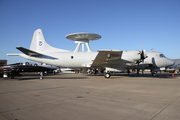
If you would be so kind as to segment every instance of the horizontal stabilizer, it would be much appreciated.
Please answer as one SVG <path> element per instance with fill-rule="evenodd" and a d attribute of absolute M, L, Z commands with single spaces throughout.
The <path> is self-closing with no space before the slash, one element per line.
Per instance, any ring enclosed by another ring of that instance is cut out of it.
<path fill-rule="evenodd" d="M 7 54 L 7 56 L 19 56 L 19 54 L 11 53 L 13 54 Z"/>
<path fill-rule="evenodd" d="M 102 51 L 97 51 L 99 52 L 94 61 L 91 67 L 95 67 L 100 66 L 103 64 L 109 64 L 107 63 L 114 60 L 118 60 L 121 59 L 122 53 L 124 51 L 116 50 L 100 50 Z"/>
<path fill-rule="evenodd" d="M 16 48 L 25 54 L 29 56 L 41 58 L 52 59 L 57 59 L 57 58 L 45 55 L 31 50 L 21 47 L 16 47 Z"/>
<path fill-rule="evenodd" d="M 41 56 L 43 54 L 38 53 L 28 49 L 21 47 L 16 47 L 16 48 L 25 54 L 29 56 L 36 56 L 34 57 L 38 56 Z"/>

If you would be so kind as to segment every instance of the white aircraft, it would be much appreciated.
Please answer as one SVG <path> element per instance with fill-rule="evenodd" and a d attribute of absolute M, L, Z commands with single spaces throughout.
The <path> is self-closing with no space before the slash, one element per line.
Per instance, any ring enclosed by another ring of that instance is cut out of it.
<path fill-rule="evenodd" d="M 130 51 L 112 50 L 102 50 L 95 52 L 91 51 L 90 47 L 89 46 L 89 41 L 100 39 L 101 37 L 100 35 L 89 33 L 78 33 L 70 34 L 65 37 L 68 39 L 73 40 L 78 44 L 75 50 L 73 51 L 66 50 L 55 48 L 49 45 L 45 40 L 42 32 L 41 29 L 37 29 L 34 33 L 31 44 L 30 49 L 22 48 L 24 47 L 15 47 L 19 50 L 25 54 L 8 54 L 6 55 L 12 56 L 17 55 L 25 58 L 29 60 L 35 61 L 52 65 L 60 67 L 78 69 L 86 69 L 93 68 L 106 69 L 105 78 L 109 78 L 111 76 L 109 71 L 107 70 L 110 69 L 129 69 L 128 67 L 134 66 L 138 64 L 144 60 L 145 63 L 146 57 L 143 51 L 142 52 L 137 50 Z M 149 58 L 153 57 L 153 58 L 149 64 L 154 64 L 159 67 L 170 66 L 173 64 L 173 61 L 167 58 L 162 54 L 158 53 L 154 53 L 156 54 L 147 54 Z M 85 44 L 87 48 L 86 52 L 84 48 L 84 43 Z M 82 51 L 79 51 L 79 49 L 82 44 Z M 155 56 L 159 56 L 160 57 L 155 57 Z"/>

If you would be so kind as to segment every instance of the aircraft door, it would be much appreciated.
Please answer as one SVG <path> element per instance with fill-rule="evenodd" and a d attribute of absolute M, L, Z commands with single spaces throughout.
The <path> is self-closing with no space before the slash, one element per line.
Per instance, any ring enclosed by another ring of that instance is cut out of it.
<path fill-rule="evenodd" d="M 152 63 L 154 67 L 157 67 L 156 62 L 154 57 L 152 57 Z"/>

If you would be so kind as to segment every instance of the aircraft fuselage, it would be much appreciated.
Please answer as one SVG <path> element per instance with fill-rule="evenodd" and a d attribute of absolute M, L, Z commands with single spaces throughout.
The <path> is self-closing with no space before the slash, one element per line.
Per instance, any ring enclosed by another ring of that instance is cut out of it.
<path fill-rule="evenodd" d="M 57 53 L 43 53 L 43 54 L 58 58 L 53 60 L 52 59 L 48 59 L 36 57 L 30 56 L 23 54 L 21 54 L 19 55 L 25 58 L 33 61 L 42 62 L 48 64 L 49 64 L 60 67 L 77 68 L 90 68 L 92 64 L 98 53 L 99 52 L 61 52 Z M 136 61 L 140 59 L 140 51 L 136 50 L 132 51 L 124 51 L 122 54 L 121 58 L 115 61 L 113 61 L 114 63 L 117 62 L 126 63 L 130 63 L 134 64 L 135 62 Z"/>

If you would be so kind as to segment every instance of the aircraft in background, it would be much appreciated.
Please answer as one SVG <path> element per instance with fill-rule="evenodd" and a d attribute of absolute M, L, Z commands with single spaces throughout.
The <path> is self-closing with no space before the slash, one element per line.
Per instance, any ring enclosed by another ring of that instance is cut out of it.
<path fill-rule="evenodd" d="M 102 50 L 95 52 L 91 51 L 90 47 L 89 46 L 89 41 L 97 40 L 101 38 L 101 36 L 96 34 L 88 33 L 75 33 L 67 35 L 66 38 L 74 41 L 78 44 L 75 50 L 73 51 L 55 48 L 49 45 L 45 40 L 42 32 L 41 29 L 37 29 L 34 33 L 31 44 L 30 49 L 28 49 L 21 47 L 15 47 L 19 50 L 25 54 L 8 54 L 6 55 L 12 56 L 17 55 L 25 58 L 29 60 L 35 61 L 52 65 L 60 67 L 76 69 L 86 69 L 86 70 L 90 68 L 93 69 L 97 68 L 100 69 L 106 69 L 105 78 L 110 78 L 111 75 L 108 69 L 130 69 L 127 67 L 138 65 L 146 59 L 152 57 L 150 56 L 145 56 L 144 51 L 134 50 L 129 51 L 113 50 Z M 159 56 L 159 60 L 156 56 L 152 59 L 151 64 L 155 65 L 159 67 L 170 66 L 173 64 L 173 61 L 167 58 L 161 54 L 162 57 Z M 82 44 L 82 51 L 79 51 L 79 49 Z M 84 46 L 85 44 L 87 48 L 87 51 L 85 51 Z M 160 55 L 160 52 L 156 54 Z M 158 61 L 160 60 L 161 62 Z"/>
<path fill-rule="evenodd" d="M 180 59 L 171 59 L 174 61 L 174 65 L 172 66 L 167 67 L 166 71 L 173 72 L 173 71 L 177 73 L 180 73 Z"/>
<path fill-rule="evenodd" d="M 79 71 L 74 70 L 76 69 L 66 68 L 60 68 L 60 72 L 63 73 L 79 73 Z"/>
<path fill-rule="evenodd" d="M 0 67 L 0 74 L 2 74 L 5 79 L 7 77 L 10 76 L 12 80 L 14 77 L 15 76 L 16 76 L 23 72 L 46 72 L 44 71 L 49 72 L 54 72 L 52 71 L 58 69 L 58 67 L 50 65 L 40 64 L 42 63 L 36 63 L 27 62 L 23 63 L 16 63 L 3 66 Z M 41 79 L 43 75 L 42 73 L 41 77 Z"/>

